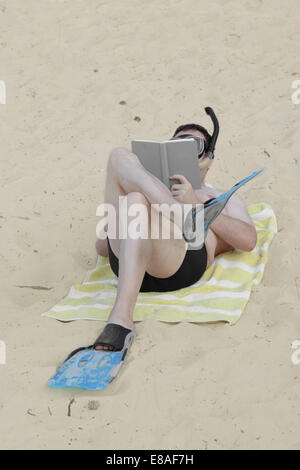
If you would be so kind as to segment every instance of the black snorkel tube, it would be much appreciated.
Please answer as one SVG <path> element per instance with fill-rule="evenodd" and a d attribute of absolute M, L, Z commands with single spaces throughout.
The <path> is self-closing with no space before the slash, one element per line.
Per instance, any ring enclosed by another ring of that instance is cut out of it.
<path fill-rule="evenodd" d="M 200 160 L 199 165 L 200 169 L 206 168 L 210 162 L 210 161 L 214 159 L 214 152 L 216 144 L 217 139 L 219 134 L 219 123 L 217 118 L 212 108 L 210 107 L 205 107 L 205 111 L 210 117 L 213 123 L 214 128 L 213 133 L 205 153 L 205 157 L 202 162 Z"/>

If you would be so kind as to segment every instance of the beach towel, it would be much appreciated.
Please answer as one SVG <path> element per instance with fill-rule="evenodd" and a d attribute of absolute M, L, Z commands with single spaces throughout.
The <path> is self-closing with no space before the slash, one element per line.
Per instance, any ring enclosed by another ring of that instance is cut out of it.
<path fill-rule="evenodd" d="M 252 286 L 256 286 L 261 282 L 267 261 L 269 248 L 273 238 L 277 231 L 276 217 L 270 205 L 265 203 L 249 205 L 248 210 L 257 230 L 257 246 L 250 252 L 235 250 L 217 256 L 212 264 L 199 281 L 188 287 L 177 291 L 161 293 L 149 292 L 139 293 L 134 313 L 134 321 L 141 321 L 147 319 L 154 319 L 167 322 L 190 322 L 203 323 L 224 321 L 234 325 L 240 318 L 250 297 Z M 83 283 L 72 286 L 68 295 L 50 310 L 42 315 L 62 321 L 84 320 L 101 320 L 106 321 L 114 303 L 116 293 L 117 279 L 110 267 L 108 258 L 99 256 L 97 265 L 94 270 L 89 271 Z"/>

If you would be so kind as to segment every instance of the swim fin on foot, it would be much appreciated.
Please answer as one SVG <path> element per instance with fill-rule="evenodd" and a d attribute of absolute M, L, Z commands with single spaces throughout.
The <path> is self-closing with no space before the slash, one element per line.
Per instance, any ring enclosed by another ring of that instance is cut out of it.
<path fill-rule="evenodd" d="M 52 387 L 59 388 L 71 387 L 72 388 L 80 388 L 90 390 L 101 390 L 107 387 L 112 380 L 117 376 L 124 361 L 125 357 L 134 338 L 135 332 L 127 329 L 128 332 L 125 338 L 123 347 L 120 351 L 98 350 L 94 349 L 95 345 L 99 345 L 99 339 L 95 342 L 93 346 L 85 348 L 80 348 L 71 353 L 62 365 L 58 369 L 54 376 L 49 380 L 48 385 Z"/>

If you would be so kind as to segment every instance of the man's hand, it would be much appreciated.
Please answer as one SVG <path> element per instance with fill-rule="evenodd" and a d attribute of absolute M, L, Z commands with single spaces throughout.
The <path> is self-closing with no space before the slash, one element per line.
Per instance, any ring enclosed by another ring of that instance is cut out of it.
<path fill-rule="evenodd" d="M 173 180 L 179 180 L 180 184 L 176 183 L 172 185 L 171 191 L 173 198 L 177 200 L 178 202 L 186 204 L 199 204 L 200 202 L 196 195 L 196 194 L 190 182 L 182 175 L 176 174 L 177 175 L 173 175 L 168 179 Z"/>

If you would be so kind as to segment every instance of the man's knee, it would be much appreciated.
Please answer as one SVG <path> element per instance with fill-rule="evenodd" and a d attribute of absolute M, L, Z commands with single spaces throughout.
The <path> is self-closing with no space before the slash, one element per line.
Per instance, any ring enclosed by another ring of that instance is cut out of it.
<path fill-rule="evenodd" d="M 113 148 L 109 155 L 108 165 L 113 169 L 119 167 L 121 163 L 139 162 L 139 160 L 137 156 L 124 147 L 116 147 L 114 148 Z"/>

